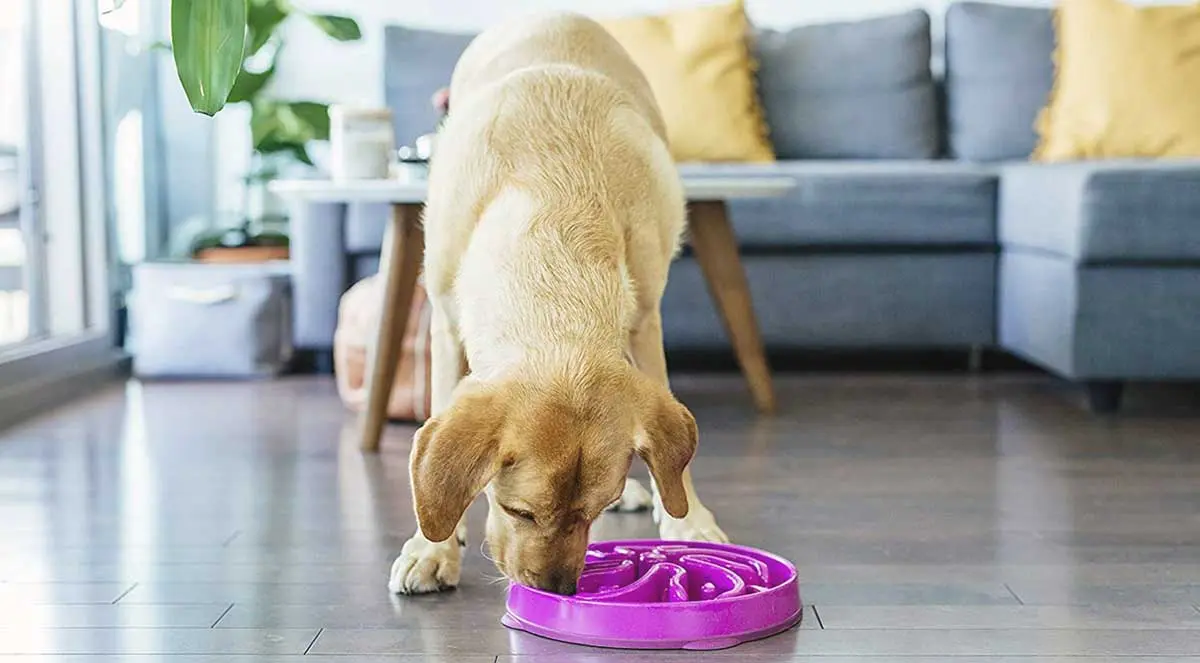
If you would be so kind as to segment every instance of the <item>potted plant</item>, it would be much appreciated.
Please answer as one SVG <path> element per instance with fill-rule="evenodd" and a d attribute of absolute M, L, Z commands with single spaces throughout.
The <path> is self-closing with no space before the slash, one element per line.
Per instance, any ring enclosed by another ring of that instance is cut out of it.
<path fill-rule="evenodd" d="M 330 127 L 327 104 L 304 100 L 286 100 L 275 97 L 268 91 L 284 41 L 280 28 L 293 17 L 307 20 L 334 40 L 345 42 L 361 39 L 359 24 L 347 16 L 309 13 L 284 0 L 171 0 L 172 51 L 180 81 L 194 110 L 212 116 L 226 104 L 248 104 L 250 111 L 250 129 L 253 153 L 251 170 L 245 176 L 247 208 L 239 226 L 204 232 L 193 240 L 191 253 L 196 259 L 212 261 L 237 261 L 287 258 L 288 241 L 283 217 L 270 214 L 262 204 L 258 212 L 251 211 L 249 201 L 266 198 L 266 184 L 291 163 L 314 165 L 306 147 L 310 140 L 328 140 Z"/>

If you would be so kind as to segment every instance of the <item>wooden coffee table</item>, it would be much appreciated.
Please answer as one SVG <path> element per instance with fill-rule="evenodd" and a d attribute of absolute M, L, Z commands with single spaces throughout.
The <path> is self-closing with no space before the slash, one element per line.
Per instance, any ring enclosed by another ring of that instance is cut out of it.
<path fill-rule="evenodd" d="M 384 305 L 376 342 L 369 352 L 368 398 L 361 433 L 361 447 L 369 452 L 378 450 L 402 339 L 423 257 L 424 239 L 419 217 L 426 195 L 426 183 L 421 181 L 376 180 L 337 182 L 326 180 L 280 180 L 270 183 L 271 191 L 285 198 L 301 202 L 389 203 L 394 211 L 381 248 L 380 273 L 385 283 Z M 757 409 L 765 414 L 775 410 L 775 397 L 770 373 L 736 239 L 727 212 L 727 200 L 785 195 L 795 184 L 788 177 L 765 177 L 683 176 L 688 205 L 688 227 L 691 246 L 727 332 Z"/>

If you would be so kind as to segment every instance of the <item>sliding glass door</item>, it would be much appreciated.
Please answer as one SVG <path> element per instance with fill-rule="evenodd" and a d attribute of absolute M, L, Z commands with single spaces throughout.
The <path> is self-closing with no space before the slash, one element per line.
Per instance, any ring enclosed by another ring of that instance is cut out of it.
<path fill-rule="evenodd" d="M 103 68 L 97 0 L 0 0 L 0 424 L 34 413 L 90 389 L 113 375 L 120 359 L 112 338 L 113 291 L 108 247 L 110 234 L 102 80 Z"/>
<path fill-rule="evenodd" d="M 6 0 L 0 15 L 0 363 L 19 349 L 25 355 L 50 341 L 56 346 L 103 335 L 109 324 L 111 306 L 107 252 L 108 236 L 98 16 L 94 0 Z"/>
<path fill-rule="evenodd" d="M 28 194 L 31 190 L 29 159 L 30 153 L 27 118 L 29 114 L 27 75 L 28 51 L 30 46 L 28 16 L 23 2 L 10 2 L 0 14 L 0 347 L 13 345 L 39 336 L 42 331 L 40 324 L 41 312 L 31 310 L 33 304 L 39 301 L 38 291 L 41 284 L 37 232 L 31 225 L 35 215 L 30 214 Z"/>

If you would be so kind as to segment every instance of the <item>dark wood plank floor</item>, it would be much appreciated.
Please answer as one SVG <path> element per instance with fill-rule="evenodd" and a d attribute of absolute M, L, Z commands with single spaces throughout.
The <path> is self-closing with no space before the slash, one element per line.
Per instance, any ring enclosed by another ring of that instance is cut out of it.
<path fill-rule="evenodd" d="M 735 377 L 679 377 L 675 388 L 697 415 L 703 436 L 695 476 L 706 499 L 735 540 L 781 553 L 799 564 L 808 612 L 800 629 L 703 658 L 715 661 L 903 661 L 907 663 L 1200 661 L 1200 394 L 1186 389 L 1137 390 L 1121 418 L 1096 418 L 1081 409 L 1073 392 L 1046 378 L 1022 377 L 819 376 L 780 379 L 780 416 L 759 420 Z M 476 549 L 483 509 L 473 506 L 473 542 L 458 592 L 409 600 L 390 597 L 385 586 L 390 562 L 413 527 L 405 464 L 411 428 L 392 427 L 381 456 L 362 456 L 329 380 L 308 378 L 256 384 L 121 385 L 0 434 L 0 661 L 170 661 L 558 662 L 648 660 L 646 655 L 570 647 L 502 629 L 503 588 Z M 655 535 L 647 515 L 607 515 L 596 534 L 605 538 Z M 652 660 L 693 661 L 702 655 L 667 655 Z"/>

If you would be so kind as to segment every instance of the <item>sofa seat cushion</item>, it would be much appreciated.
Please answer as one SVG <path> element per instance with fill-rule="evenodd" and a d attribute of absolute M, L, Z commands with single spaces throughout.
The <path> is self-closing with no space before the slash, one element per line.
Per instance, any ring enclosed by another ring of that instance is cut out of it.
<path fill-rule="evenodd" d="M 945 349 L 994 344 L 997 255 L 986 252 L 943 253 L 748 255 L 743 260 L 763 341 L 769 350 L 824 349 L 828 348 Z M 664 342 L 669 351 L 729 351 L 729 341 L 696 261 L 686 256 L 673 263 L 662 304 Z"/>
<path fill-rule="evenodd" d="M 1200 269 L 1169 266 L 1094 265 L 1082 267 L 1064 258 L 1045 253 L 1006 251 L 1001 257 L 998 292 L 999 341 L 1002 348 L 1073 380 L 1195 380 L 1200 379 L 1200 325 L 1195 324 L 1200 315 Z"/>
<path fill-rule="evenodd" d="M 1200 263 L 1200 160 L 1173 161 L 1116 161 L 1049 164 L 1015 164 L 1002 168 L 1000 191 L 999 228 L 1001 243 L 1007 248 L 1023 248 L 1060 255 L 1081 263 Z"/>
<path fill-rule="evenodd" d="M 997 180 L 991 168 L 941 161 L 785 161 L 767 165 L 712 165 L 680 168 L 685 175 L 740 176 L 790 176 L 797 182 L 793 191 L 783 197 L 730 201 L 730 213 L 741 245 L 749 249 L 782 249 L 826 246 L 837 247 L 994 247 Z"/>

